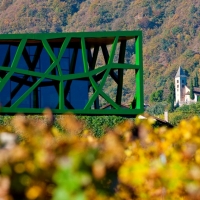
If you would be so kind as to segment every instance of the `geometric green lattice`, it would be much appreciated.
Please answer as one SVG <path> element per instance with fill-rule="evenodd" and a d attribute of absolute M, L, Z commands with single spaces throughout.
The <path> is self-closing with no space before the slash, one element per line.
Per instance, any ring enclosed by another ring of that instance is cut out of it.
<path fill-rule="evenodd" d="M 76 114 L 99 115 L 136 115 L 144 112 L 143 87 L 143 67 L 142 44 L 142 31 L 118 31 L 116 32 L 99 32 L 67 33 L 31 34 L 12 34 L 0 35 L 0 91 L 1 113 L 41 113 L 45 107 L 50 107 L 54 113 L 59 113 L 72 112 Z M 124 76 L 125 70 L 134 70 L 135 74 L 133 78 L 135 85 L 131 103 L 129 109 L 122 108 L 122 99 Z M 115 98 L 112 97 L 103 90 L 108 76 L 116 83 Z M 133 39 L 134 57 L 134 63 L 125 61 L 127 50 L 127 42 Z M 102 109 L 100 99 L 102 99 L 111 106 L 112 109 Z M 99 66 L 97 62 L 100 57 L 106 63 Z M 99 56 L 102 51 L 102 57 Z"/>

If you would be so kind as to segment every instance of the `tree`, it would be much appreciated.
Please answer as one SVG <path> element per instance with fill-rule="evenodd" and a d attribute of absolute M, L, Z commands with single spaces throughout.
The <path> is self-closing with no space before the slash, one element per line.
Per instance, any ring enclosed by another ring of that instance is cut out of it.
<path fill-rule="evenodd" d="M 161 102 L 163 99 L 163 90 L 160 90 L 153 92 L 150 97 L 150 101 L 153 102 Z"/>
<path fill-rule="evenodd" d="M 192 15 L 199 9 L 197 8 L 196 8 L 193 4 L 190 8 L 190 14 Z"/>
<path fill-rule="evenodd" d="M 193 82 L 191 78 L 190 89 L 190 99 L 193 100 L 194 98 L 194 93 L 193 86 Z"/>
<path fill-rule="evenodd" d="M 165 110 L 165 106 L 167 106 L 165 104 L 161 102 L 162 103 L 157 103 L 152 106 L 148 107 L 146 110 L 146 112 L 150 114 L 151 115 L 158 115 L 163 114 Z"/>
<path fill-rule="evenodd" d="M 175 87 L 173 82 L 171 82 L 170 87 L 169 91 L 170 90 L 169 98 L 168 96 L 168 101 L 170 105 L 169 110 L 170 112 L 174 111 L 174 107 L 175 97 Z"/>
<path fill-rule="evenodd" d="M 194 87 L 199 87 L 199 81 L 198 83 L 199 80 L 198 79 L 197 72 L 196 75 L 194 78 Z"/>

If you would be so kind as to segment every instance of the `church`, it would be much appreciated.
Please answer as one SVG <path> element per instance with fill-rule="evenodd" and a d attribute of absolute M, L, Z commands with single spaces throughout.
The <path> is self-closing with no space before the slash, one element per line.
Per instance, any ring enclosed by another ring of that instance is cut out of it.
<path fill-rule="evenodd" d="M 187 83 L 187 76 L 184 70 L 180 66 L 176 74 L 175 79 L 175 105 L 177 105 L 181 106 L 185 104 L 187 104 L 196 103 L 198 99 L 198 96 L 200 96 L 200 87 L 193 87 L 194 99 L 191 99 L 190 96 L 190 88 Z"/>

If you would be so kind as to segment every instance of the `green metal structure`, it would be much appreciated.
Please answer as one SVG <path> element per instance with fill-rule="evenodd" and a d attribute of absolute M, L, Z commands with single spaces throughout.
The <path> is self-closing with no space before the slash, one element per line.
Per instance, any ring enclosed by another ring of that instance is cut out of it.
<path fill-rule="evenodd" d="M 1 59 L 0 70 L 0 91 L 1 113 L 11 114 L 18 113 L 27 113 L 31 114 L 42 113 L 45 107 L 45 101 L 54 101 L 51 108 L 53 113 L 58 114 L 69 112 L 77 114 L 92 115 L 136 115 L 144 112 L 143 91 L 143 67 L 142 44 L 142 31 L 114 31 L 112 32 L 98 32 L 64 33 L 32 34 L 4 34 L 0 35 L 0 55 Z M 123 76 L 126 69 L 131 69 L 135 71 L 135 91 L 132 102 L 129 109 L 125 109 L 121 107 L 122 101 Z M 115 99 L 109 97 L 103 90 L 104 85 L 108 76 L 112 78 L 117 85 Z M 125 59 L 127 44 L 129 40 L 133 41 L 135 59 L 134 63 L 126 63 Z M 99 97 L 103 98 L 107 103 L 111 105 L 112 109 L 101 109 L 99 101 Z M 70 57 L 68 67 L 68 71 L 64 70 L 65 66 L 64 61 L 66 49 L 69 49 Z M 105 65 L 98 66 L 97 60 L 101 49 Z M 81 94 L 82 90 L 80 86 L 82 84 L 85 92 L 87 89 L 87 98 L 84 93 L 84 103 L 81 100 Z M 70 101 L 69 93 L 74 95 L 74 107 Z M 32 103 L 27 104 L 23 103 L 29 96 Z M 43 70 L 37 68 L 39 61 L 42 62 Z M 46 52 L 44 59 L 40 58 L 42 51 Z M 48 88 L 53 88 L 54 92 L 51 96 L 47 96 L 52 92 Z M 79 92 L 81 105 L 75 98 L 79 98 Z M 34 47 L 33 50 L 28 51 L 28 47 Z M 72 87 L 72 82 L 77 83 Z M 75 67 L 80 67 L 77 71 Z M 80 66 L 76 63 L 82 63 Z M 42 98 L 46 99 L 44 102 Z"/>

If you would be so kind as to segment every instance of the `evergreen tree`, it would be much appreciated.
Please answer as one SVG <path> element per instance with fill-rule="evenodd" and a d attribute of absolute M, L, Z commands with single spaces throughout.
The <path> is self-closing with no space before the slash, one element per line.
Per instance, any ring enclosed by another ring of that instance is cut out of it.
<path fill-rule="evenodd" d="M 197 72 L 196 75 L 194 78 L 194 87 L 199 87 L 199 81 L 198 83 L 199 80 L 198 79 Z"/>
<path fill-rule="evenodd" d="M 161 102 L 163 99 L 163 90 L 159 90 L 154 92 L 150 95 L 150 102 Z"/>
<path fill-rule="evenodd" d="M 175 95 L 175 87 L 173 82 L 171 82 L 169 90 L 170 90 L 170 93 L 168 98 L 169 106 L 170 104 L 169 110 L 171 113 L 174 109 Z"/>
<path fill-rule="evenodd" d="M 193 100 L 194 98 L 193 84 L 193 82 L 191 78 L 190 89 L 190 99 Z"/>

